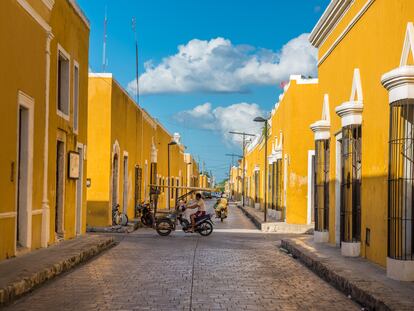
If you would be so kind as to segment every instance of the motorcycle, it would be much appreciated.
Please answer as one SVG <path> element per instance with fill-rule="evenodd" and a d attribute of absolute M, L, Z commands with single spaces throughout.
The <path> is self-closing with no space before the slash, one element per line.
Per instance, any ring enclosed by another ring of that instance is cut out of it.
<path fill-rule="evenodd" d="M 141 215 L 141 221 L 144 225 L 149 227 L 153 227 L 154 223 L 154 217 L 150 204 L 146 203 L 144 203 L 137 206 L 137 214 Z"/>
<path fill-rule="evenodd" d="M 215 211 L 216 215 L 216 218 L 218 218 L 223 222 L 226 217 L 227 219 L 227 214 L 228 204 L 227 200 L 222 198 L 219 198 L 214 206 Z"/>
<path fill-rule="evenodd" d="M 178 206 L 175 212 L 157 220 L 156 229 L 157 233 L 162 236 L 167 236 L 173 231 L 175 231 L 177 221 L 179 222 L 184 232 L 188 233 L 192 226 L 190 221 L 184 217 L 185 206 Z M 195 232 L 196 232 L 203 236 L 209 236 L 213 231 L 213 225 L 210 213 L 195 219 Z"/>

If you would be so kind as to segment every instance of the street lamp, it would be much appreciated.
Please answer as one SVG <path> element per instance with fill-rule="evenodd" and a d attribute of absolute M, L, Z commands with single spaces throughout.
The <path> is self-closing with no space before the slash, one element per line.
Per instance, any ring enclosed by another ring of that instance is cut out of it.
<path fill-rule="evenodd" d="M 167 203 L 168 211 L 170 208 L 170 202 L 171 196 L 170 192 L 171 190 L 170 185 L 171 187 L 170 169 L 170 146 L 177 145 L 177 142 L 173 141 L 172 140 L 169 144 L 168 142 L 168 165 L 167 163 L 168 169 L 168 188 L 167 194 L 168 196 Z"/>
<path fill-rule="evenodd" d="M 267 220 L 267 178 L 268 180 L 267 171 L 267 150 L 268 130 L 268 119 L 266 119 L 262 117 L 257 117 L 252 121 L 256 122 L 260 122 L 264 123 L 264 127 L 265 145 L 265 161 L 264 174 L 265 178 L 264 193 L 264 222 L 268 221 Z"/>

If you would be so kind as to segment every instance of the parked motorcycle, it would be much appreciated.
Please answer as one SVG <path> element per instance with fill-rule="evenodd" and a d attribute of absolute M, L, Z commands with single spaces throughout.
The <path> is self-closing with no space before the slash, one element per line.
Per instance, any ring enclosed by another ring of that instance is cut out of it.
<path fill-rule="evenodd" d="M 162 236 L 167 236 L 176 229 L 176 222 L 179 222 L 184 232 L 188 233 L 192 226 L 190 221 L 184 217 L 185 206 L 177 206 L 175 213 L 170 214 L 165 217 L 158 219 L 156 227 L 157 233 Z M 196 232 L 203 236 L 209 236 L 213 231 L 213 226 L 210 213 L 195 219 L 195 232 Z"/>
<path fill-rule="evenodd" d="M 153 227 L 154 223 L 154 217 L 150 204 L 146 203 L 142 203 L 144 204 L 139 204 L 137 207 L 137 214 L 141 216 L 140 218 L 143 225 L 150 227 Z"/>

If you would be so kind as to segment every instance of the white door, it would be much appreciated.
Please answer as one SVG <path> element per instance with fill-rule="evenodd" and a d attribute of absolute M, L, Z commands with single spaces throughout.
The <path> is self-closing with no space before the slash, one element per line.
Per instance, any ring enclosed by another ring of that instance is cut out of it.
<path fill-rule="evenodd" d="M 21 105 L 19 108 L 18 139 L 18 167 L 17 174 L 18 182 L 17 186 L 16 229 L 16 243 L 17 247 L 31 247 L 31 241 L 30 222 L 31 216 L 31 185 L 30 172 L 31 152 L 30 148 L 33 138 L 31 134 L 34 131 L 30 131 L 30 113 L 28 108 Z"/>
<path fill-rule="evenodd" d="M 79 146 L 81 147 L 78 147 L 79 159 L 80 159 L 79 164 L 79 177 L 76 183 L 76 235 L 80 235 L 82 232 L 82 218 L 83 210 L 82 206 L 83 200 L 82 201 L 83 193 L 83 164 L 84 154 L 83 150 L 83 146 Z"/>

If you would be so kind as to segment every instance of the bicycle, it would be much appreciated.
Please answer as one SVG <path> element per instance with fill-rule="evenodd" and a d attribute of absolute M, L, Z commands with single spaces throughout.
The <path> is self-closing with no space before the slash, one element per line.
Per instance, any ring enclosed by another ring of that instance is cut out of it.
<path fill-rule="evenodd" d="M 126 226 L 128 223 L 128 216 L 124 213 L 120 212 L 119 209 L 120 205 L 119 204 L 115 204 L 117 205 L 112 209 L 112 224 L 113 226 L 117 225 Z"/>

